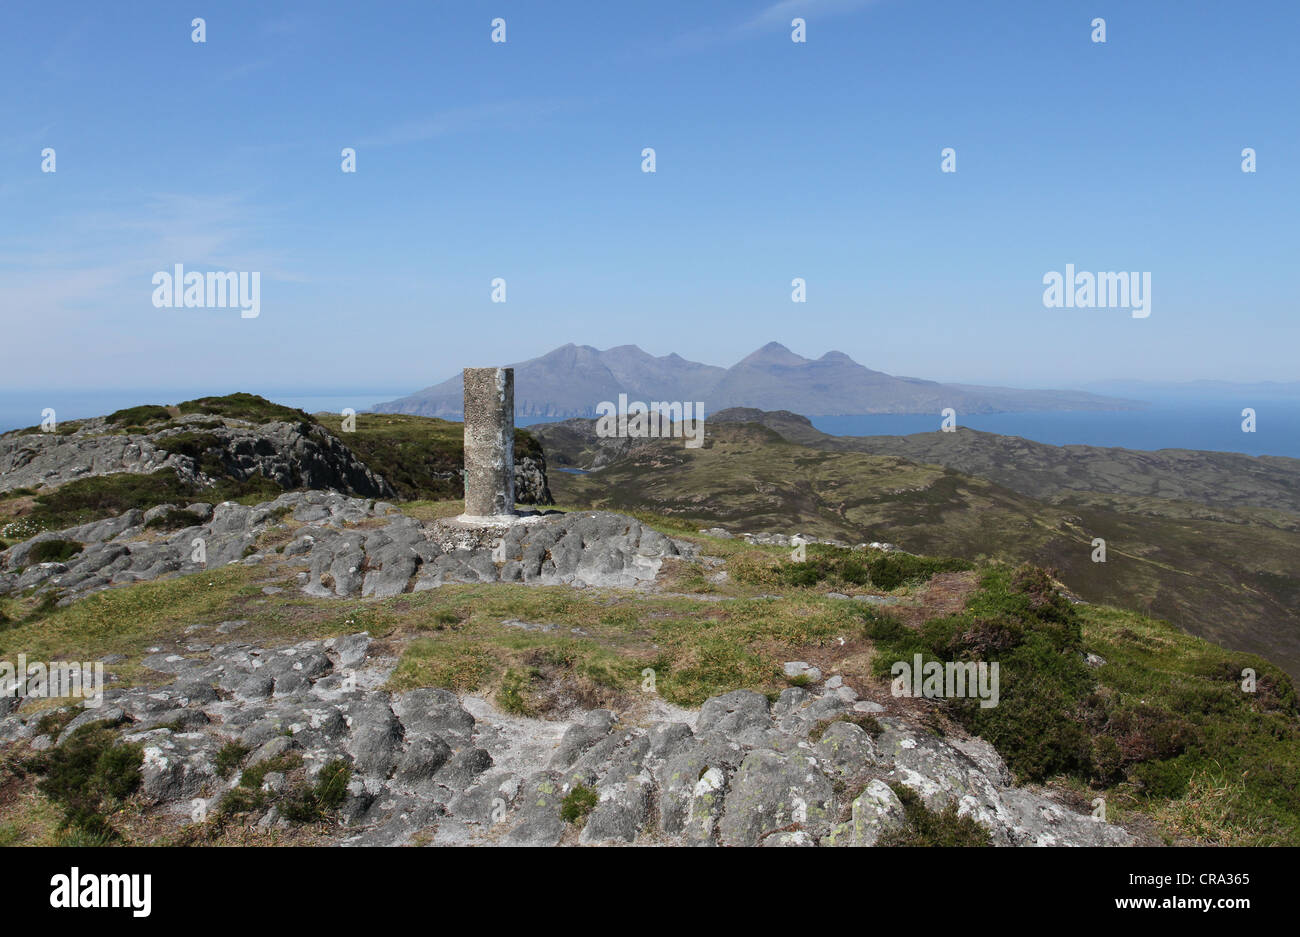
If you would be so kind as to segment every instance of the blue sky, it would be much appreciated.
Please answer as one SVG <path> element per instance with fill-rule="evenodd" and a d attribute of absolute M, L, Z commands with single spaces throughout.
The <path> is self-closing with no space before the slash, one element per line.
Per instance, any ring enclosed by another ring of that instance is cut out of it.
<path fill-rule="evenodd" d="M 813 357 L 835 348 L 878 370 L 942 380 L 1067 387 L 1110 379 L 1297 380 L 1297 207 L 1300 203 L 1299 4 L 1041 0 L 817 0 L 618 3 L 513 2 L 41 3 L 10 0 L 0 41 L 0 306 L 5 338 L 0 387 L 23 390 L 145 387 L 415 390 L 469 365 L 508 364 L 570 341 L 604 347 L 624 343 L 726 366 L 770 339 Z M 1044 309 L 1042 275 L 1065 267 L 1152 272 L 1151 317 L 1134 320 L 1125 309 Z M 180 263 L 190 270 L 260 271 L 261 316 L 243 320 L 235 309 L 155 309 L 151 277 Z M 957 149 L 957 173 L 940 173 L 941 148 Z M 794 276 L 807 278 L 808 303 L 789 301 Z M 1258 173 L 1240 172 L 1242 147 L 1258 151 Z M 357 173 L 340 172 L 342 147 L 356 147 Z M 792 17 L 807 19 L 807 43 L 790 42 Z M 492 17 L 506 18 L 507 43 L 490 42 Z M 492 278 L 507 279 L 508 302 L 490 302 Z M 641 173 L 641 149 L 656 148 L 657 173 Z M 206 18 L 206 43 L 191 42 L 191 17 Z M 1095 16 L 1107 18 L 1107 43 L 1090 42 Z M 57 172 L 41 173 L 42 148 L 56 149 Z"/>

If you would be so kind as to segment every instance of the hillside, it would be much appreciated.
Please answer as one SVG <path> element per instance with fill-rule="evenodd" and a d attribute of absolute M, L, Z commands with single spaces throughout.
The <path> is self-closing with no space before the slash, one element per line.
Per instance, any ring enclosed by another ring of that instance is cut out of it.
<path fill-rule="evenodd" d="M 558 501 L 622 511 L 645 511 L 689 520 L 699 527 L 794 531 L 851 542 L 888 541 L 909 551 L 1038 563 L 1057 569 L 1063 583 L 1083 598 L 1166 618 L 1188 632 L 1230 647 L 1259 653 L 1300 675 L 1300 575 L 1294 561 L 1300 554 L 1300 517 L 1269 508 L 1205 506 L 1194 502 L 1080 491 L 1049 500 L 1033 497 L 988 479 L 902 457 L 800 445 L 759 423 L 711 423 L 702 449 L 687 450 L 676 440 L 644 440 L 591 474 L 557 473 L 551 484 Z M 1107 540 L 1107 562 L 1094 564 L 1092 540 L 1098 536 Z M 1092 484 L 1122 483 L 1104 471 Z M 550 429 L 537 427 L 544 444 L 551 448 Z M 570 425 L 559 438 L 573 439 L 577 430 Z"/>
<path fill-rule="evenodd" d="M 392 486 L 399 498 L 406 500 L 439 500 L 463 498 L 464 437 L 462 424 L 439 419 L 408 415 L 356 414 L 354 429 L 344 432 L 342 416 L 330 413 L 318 413 L 313 417 L 346 443 L 366 464 L 375 467 Z M 548 505 L 554 503 L 548 487 L 546 456 L 541 445 L 528 430 L 515 429 L 515 483 L 517 504 Z"/>
<path fill-rule="evenodd" d="M 791 562 L 787 550 L 695 535 L 673 518 L 606 518 L 583 537 L 595 551 L 623 542 L 657 567 L 637 588 L 475 581 L 476 558 L 433 588 L 411 588 L 411 575 L 389 575 L 404 542 L 437 556 L 438 522 L 358 499 L 307 491 L 248 508 L 225 504 L 198 528 L 244 559 L 198 575 L 154 569 L 142 579 L 55 606 L 24 590 L 0 599 L 0 657 L 110 661 L 113 673 L 101 710 L 30 702 L 0 712 L 0 843 L 478 845 L 701 844 L 780 846 L 1242 844 L 1296 844 L 1300 717 L 1289 678 L 1260 658 L 1222 650 L 1142 615 L 1067 602 L 1039 570 L 812 545 L 805 562 Z M 1003 677 L 999 706 L 900 696 L 890 691 L 889 662 L 913 656 L 1000 660 Z M 365 572 L 343 591 L 314 592 L 312 585 L 349 566 Z M 589 525 L 590 514 L 554 514 L 557 525 Z M 1237 687 L 1245 667 L 1259 674 L 1255 693 Z M 1106 824 L 1089 817 L 1099 796 L 1106 802 Z M 455 502 L 432 505 L 438 515 L 456 512 Z M 146 530 L 117 545 L 150 542 Z"/>
<path fill-rule="evenodd" d="M 1236 453 L 1173 449 L 1146 451 L 1079 445 L 1058 446 L 960 427 L 951 432 L 932 432 L 898 436 L 833 436 L 817 430 L 806 417 L 787 412 L 766 412 L 751 408 L 736 408 L 709 415 L 710 422 L 757 422 L 778 432 L 784 439 L 817 448 L 897 456 L 918 462 L 942 465 L 989 479 L 1021 493 L 1053 501 L 1080 492 L 1115 494 L 1144 499 L 1187 501 L 1229 507 L 1253 507 L 1300 514 L 1300 459 L 1272 456 L 1249 456 Z"/>
<path fill-rule="evenodd" d="M 36 495 L 12 488 L 0 509 L 27 506 L 16 541 L 0 548 L 0 660 L 96 661 L 107 668 L 100 706 L 69 704 L 28 681 L 0 697 L 0 844 L 669 845 L 798 846 L 1295 845 L 1300 823 L 1300 708 L 1275 633 L 1258 626 L 1262 654 L 1250 653 L 1241 629 L 1286 577 L 1263 574 L 1296 553 L 1295 529 L 1269 526 L 1269 510 L 1162 502 L 1162 516 L 1118 510 L 1126 495 L 1079 492 L 1079 502 L 1050 503 L 953 469 L 889 455 L 804 446 L 757 422 L 715 422 L 701 450 L 667 439 L 613 449 L 585 438 L 576 420 L 556 436 L 609 464 L 552 480 L 564 509 L 537 513 L 508 529 L 467 529 L 452 520 L 464 504 L 446 496 L 460 427 L 416 416 L 363 415 L 349 432 L 330 415 L 287 414 L 244 394 L 193 406 L 137 408 L 62 429 L 75 444 L 129 446 L 139 469 L 53 482 Z M 274 468 L 311 441 L 374 474 L 375 465 L 396 478 L 397 503 L 311 488 L 283 491 Z M 892 667 L 915 660 L 1000 666 L 996 696 L 899 694 Z M 1145 590 L 1195 619 L 1212 644 L 1132 606 Z M 543 440 L 520 433 L 521 462 L 544 471 Z M 1087 562 L 1097 530 L 1114 544 L 1106 565 Z M 188 484 L 235 499 L 185 502 Z M 304 440 L 286 451 L 271 442 L 285 425 Z M 1226 589 L 1227 578 L 1255 569 L 1252 589 Z M 788 533 L 814 538 L 792 557 Z"/>
<path fill-rule="evenodd" d="M 305 412 L 276 405 L 256 395 L 239 393 L 186 401 L 174 406 L 140 405 L 95 418 L 63 422 L 51 433 L 33 427 L 0 435 L 0 543 L 24 539 L 40 532 L 161 505 L 264 499 L 289 489 L 318 488 L 374 497 L 392 497 L 393 489 L 338 438 Z"/>
<path fill-rule="evenodd" d="M 392 499 L 446 499 L 463 497 L 463 431 L 461 425 L 424 417 L 358 415 L 354 429 L 344 431 L 340 415 L 328 413 L 309 414 L 272 403 L 256 395 L 238 393 L 186 401 L 174 406 L 141 405 L 96 418 L 64 422 L 49 434 L 32 427 L 0 435 L 0 546 L 58 527 L 86 523 L 166 503 L 180 506 L 233 500 L 249 505 L 286 491 L 312 489 Z M 528 430 L 516 430 L 516 491 L 519 504 L 552 504 L 543 449 Z"/>
<path fill-rule="evenodd" d="M 738 406 L 793 410 L 813 415 L 884 413 L 938 413 L 947 406 L 965 413 L 1043 410 L 1124 410 L 1143 406 L 1133 401 L 1075 391 L 1031 390 L 944 384 L 912 378 L 897 377 L 863 367 L 843 353 L 832 351 L 815 360 L 803 357 L 773 341 L 728 369 L 689 361 L 676 354 L 655 357 L 630 344 L 602 351 L 589 346 L 568 344 L 539 357 L 510 365 L 516 372 L 516 414 L 518 419 L 592 416 L 601 401 L 615 401 L 624 393 L 631 401 L 702 401 L 707 413 Z M 376 412 L 414 414 L 447 418 L 460 417 L 463 393 L 460 374 L 441 383 L 375 407 Z"/>

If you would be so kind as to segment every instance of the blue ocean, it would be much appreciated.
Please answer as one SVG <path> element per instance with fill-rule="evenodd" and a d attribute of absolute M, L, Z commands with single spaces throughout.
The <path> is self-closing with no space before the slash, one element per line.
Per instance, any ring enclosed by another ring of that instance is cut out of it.
<path fill-rule="evenodd" d="M 1154 402 L 1146 409 L 1131 411 L 1082 411 L 1009 413 L 956 415 L 959 426 L 1056 445 L 1077 444 L 1145 450 L 1172 448 L 1232 452 L 1300 458 L 1300 399 L 1268 400 L 1215 399 L 1205 400 L 1168 399 Z M 939 430 L 942 417 L 935 415 L 868 415 L 811 418 L 815 427 L 833 435 L 902 435 Z M 1243 432 L 1243 409 L 1255 410 L 1255 432 Z"/>
<path fill-rule="evenodd" d="M 1239 398 L 1192 399 L 1173 397 L 1153 401 L 1146 409 L 1130 411 L 1038 412 L 957 415 L 957 424 L 989 432 L 1017 436 L 1054 445 L 1080 444 L 1146 450 L 1181 448 L 1300 458 L 1300 398 L 1254 399 Z M 43 408 L 53 407 L 59 421 L 100 415 L 144 403 L 170 403 L 214 393 L 211 388 L 183 390 L 137 390 L 45 392 L 0 392 L 0 432 L 40 424 Z M 837 435 L 902 435 L 939 430 L 941 417 L 937 414 L 816 417 L 811 421 L 821 431 Z M 347 406 L 361 412 L 374 405 L 404 395 L 406 388 L 380 392 L 369 389 L 357 392 L 260 392 L 273 401 L 312 412 L 339 412 Z M 1255 409 L 1255 432 L 1242 432 L 1242 410 L 1248 407 Z M 550 421 L 521 419 L 520 424 Z"/>

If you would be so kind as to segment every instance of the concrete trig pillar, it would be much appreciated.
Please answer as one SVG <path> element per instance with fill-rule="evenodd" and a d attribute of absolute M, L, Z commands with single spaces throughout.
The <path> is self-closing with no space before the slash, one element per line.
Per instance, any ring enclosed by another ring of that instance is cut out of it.
<path fill-rule="evenodd" d="M 514 376 L 512 368 L 465 368 L 463 373 L 464 423 L 465 512 L 461 520 L 507 521 L 515 514 L 514 461 Z"/>

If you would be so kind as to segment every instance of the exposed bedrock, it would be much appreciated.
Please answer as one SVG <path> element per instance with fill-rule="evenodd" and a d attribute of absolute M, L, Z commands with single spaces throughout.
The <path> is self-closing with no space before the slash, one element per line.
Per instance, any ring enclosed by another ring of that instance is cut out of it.
<path fill-rule="evenodd" d="M 37 536 L 0 553 L 0 594 L 32 588 L 54 590 L 67 599 L 116 585 L 196 572 L 238 562 L 296 568 L 302 591 L 315 596 L 388 596 L 463 582 L 517 582 L 553 585 L 634 587 L 655 579 L 665 557 L 692 556 L 696 547 L 672 539 L 626 516 L 607 512 L 579 512 L 524 516 L 509 528 L 468 525 L 446 520 L 423 522 L 400 514 L 392 504 L 312 491 L 286 493 L 275 500 L 250 507 L 231 502 L 219 504 L 164 505 Z M 28 563 L 34 545 L 45 540 L 69 540 L 83 545 L 80 552 L 60 562 Z M 190 512 L 196 523 L 181 529 L 161 532 L 147 525 L 153 517 L 180 509 Z M 278 541 L 276 548 L 259 546 L 270 535 Z"/>
<path fill-rule="evenodd" d="M 381 688 L 394 663 L 392 658 L 372 657 L 366 633 L 269 649 L 230 640 L 223 625 L 208 635 L 189 628 L 190 645 L 148 656 L 143 665 L 174 680 L 168 686 L 107 690 L 101 707 L 81 713 L 55 737 L 38 735 L 41 712 L 0 717 L 0 746 L 27 743 L 38 749 L 62 744 L 83 723 L 102 720 L 143 749 L 143 797 L 147 805 L 181 825 L 193 821 L 197 807 L 212 812 L 239 783 L 240 770 L 219 774 L 216 755 L 231 741 L 248 750 L 243 769 L 271 759 L 301 766 L 308 782 L 336 758 L 352 767 L 347 796 L 331 822 L 330 840 L 340 845 L 453 844 L 554 846 L 563 843 L 872 847 L 903 827 L 906 814 L 897 790 L 910 788 L 931 811 L 953 807 L 985 828 L 993 845 L 1130 845 L 1126 830 L 1074 811 L 1045 794 L 1014 786 L 1002 759 L 981 739 L 940 739 L 899 718 L 882 716 L 868 729 L 852 721 L 857 697 L 844 686 L 820 694 L 790 687 L 775 701 L 743 689 L 707 700 L 698 712 L 660 705 L 647 716 L 603 710 L 579 711 L 558 722 L 508 716 L 481 699 L 432 688 L 393 693 Z M 285 778 L 266 774 L 267 804 L 248 820 L 262 828 L 286 825 L 273 802 Z M 566 823 L 562 806 L 580 785 L 595 795 L 586 818 Z"/>
<path fill-rule="evenodd" d="M 65 436 L 57 433 L 10 434 L 0 439 L 0 492 L 20 487 L 54 486 L 84 477 L 120 473 L 152 473 L 164 468 L 173 469 L 182 480 L 200 485 L 214 480 L 208 472 L 220 465 L 220 474 L 240 481 L 259 474 L 286 488 L 314 488 L 370 497 L 392 497 L 394 493 L 387 481 L 367 467 L 343 442 L 320 426 L 308 423 L 271 422 L 260 424 L 192 415 L 173 421 L 181 425 L 150 434 L 112 434 L 103 418 L 88 420 L 75 432 Z"/>

